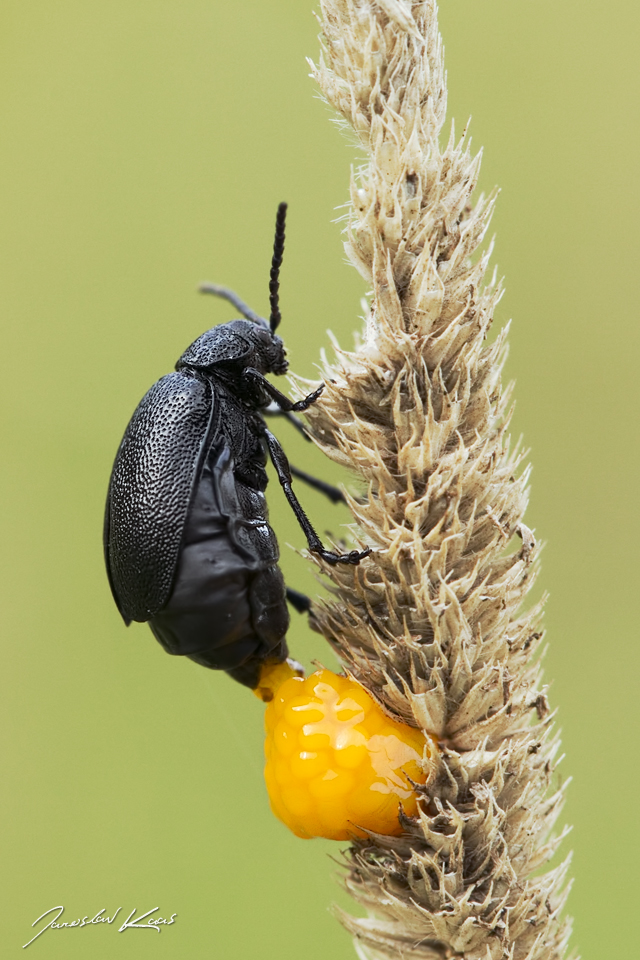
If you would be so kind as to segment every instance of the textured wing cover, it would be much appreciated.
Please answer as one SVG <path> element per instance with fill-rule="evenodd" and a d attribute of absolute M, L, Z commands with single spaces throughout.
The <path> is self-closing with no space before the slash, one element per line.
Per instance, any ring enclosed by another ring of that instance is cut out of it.
<path fill-rule="evenodd" d="M 172 373 L 159 380 L 147 393 L 132 416 L 115 460 L 110 483 L 105 521 L 105 551 L 108 574 L 116 603 L 125 620 L 146 621 L 161 609 L 170 596 L 188 510 L 213 412 L 211 389 L 207 383 L 179 373 Z"/>

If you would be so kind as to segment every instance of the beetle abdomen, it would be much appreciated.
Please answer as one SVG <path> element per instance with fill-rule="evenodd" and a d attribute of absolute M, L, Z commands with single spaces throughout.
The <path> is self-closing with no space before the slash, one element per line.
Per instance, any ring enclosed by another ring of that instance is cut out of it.
<path fill-rule="evenodd" d="M 213 449 L 206 461 L 194 492 L 185 527 L 173 590 L 167 604 L 150 621 L 151 630 L 167 652 L 188 657 L 205 666 L 232 671 L 236 679 L 250 686 L 257 684 L 260 664 L 267 658 L 285 659 L 287 653 L 284 639 L 289 623 L 283 576 L 277 566 L 278 547 L 276 538 L 266 519 L 266 503 L 260 491 L 245 490 L 234 478 L 229 449 L 225 446 L 220 450 Z"/>

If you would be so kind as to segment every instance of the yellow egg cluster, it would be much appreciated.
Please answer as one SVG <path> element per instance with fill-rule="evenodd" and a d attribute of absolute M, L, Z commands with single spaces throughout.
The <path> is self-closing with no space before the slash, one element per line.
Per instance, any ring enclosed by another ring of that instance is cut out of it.
<path fill-rule="evenodd" d="M 339 840 L 366 835 L 362 828 L 386 835 L 399 835 L 402 830 L 398 817 L 400 804 L 407 815 L 416 815 L 417 798 L 410 781 L 424 784 L 426 776 L 420 762 L 431 755 L 435 745 L 414 728 L 389 718 L 358 683 L 323 669 L 306 678 L 294 675 L 293 669 L 278 665 L 270 676 L 264 674 L 256 693 L 265 700 L 272 696 L 266 710 L 266 759 L 265 778 L 273 813 L 300 838 L 322 837 Z"/>

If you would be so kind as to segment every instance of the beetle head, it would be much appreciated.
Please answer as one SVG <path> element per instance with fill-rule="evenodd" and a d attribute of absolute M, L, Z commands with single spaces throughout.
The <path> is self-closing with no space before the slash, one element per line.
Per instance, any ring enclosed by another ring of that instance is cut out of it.
<path fill-rule="evenodd" d="M 287 372 L 288 364 L 286 357 L 286 351 L 282 339 L 267 327 L 255 324 L 252 328 L 250 334 L 254 349 L 254 361 L 253 366 L 263 374 L 270 373 L 281 375 Z"/>

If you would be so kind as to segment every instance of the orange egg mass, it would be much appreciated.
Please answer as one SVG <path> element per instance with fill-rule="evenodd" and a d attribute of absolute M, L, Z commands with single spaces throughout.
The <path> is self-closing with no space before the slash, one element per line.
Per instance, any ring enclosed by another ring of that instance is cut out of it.
<path fill-rule="evenodd" d="M 266 709 L 265 778 L 273 813 L 300 838 L 321 837 L 340 840 L 366 836 L 364 829 L 392 836 L 403 832 L 398 817 L 400 806 L 407 815 L 417 815 L 417 797 L 410 782 L 423 783 L 427 780 L 422 761 L 430 757 L 435 749 L 434 742 L 413 727 L 389 718 L 362 687 L 354 681 L 323 669 L 306 678 L 299 676 L 286 663 L 264 669 L 256 694 L 269 701 Z"/>

